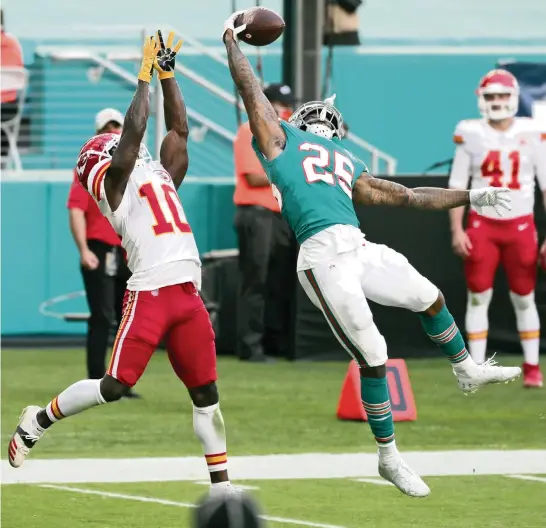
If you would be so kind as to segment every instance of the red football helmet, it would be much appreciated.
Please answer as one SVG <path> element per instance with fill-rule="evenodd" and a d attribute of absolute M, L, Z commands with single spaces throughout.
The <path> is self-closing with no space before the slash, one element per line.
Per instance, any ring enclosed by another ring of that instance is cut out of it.
<path fill-rule="evenodd" d="M 79 153 L 76 165 L 76 172 L 81 183 L 86 189 L 89 177 L 94 174 L 103 166 L 111 160 L 114 152 L 118 145 L 121 136 L 117 133 L 104 133 L 92 137 L 84 144 Z M 139 153 L 139 159 L 150 161 L 151 157 L 145 145 L 141 143 Z"/>
<path fill-rule="evenodd" d="M 489 72 L 482 78 L 476 92 L 478 96 L 478 105 L 481 115 L 486 118 L 492 120 L 500 120 L 509 118 L 515 116 L 518 110 L 519 98 L 519 86 L 517 80 L 510 72 L 501 69 L 497 69 Z M 509 98 L 501 100 L 495 100 L 490 97 L 495 94 L 507 94 Z"/>

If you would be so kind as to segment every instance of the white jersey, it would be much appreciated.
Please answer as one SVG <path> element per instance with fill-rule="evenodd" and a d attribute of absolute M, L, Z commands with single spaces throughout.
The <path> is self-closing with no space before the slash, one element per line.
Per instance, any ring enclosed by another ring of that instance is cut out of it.
<path fill-rule="evenodd" d="M 537 176 L 541 190 L 546 191 L 546 130 L 541 130 L 535 120 L 528 118 L 515 118 L 512 125 L 507 131 L 499 131 L 492 128 L 485 119 L 464 120 L 457 125 L 454 135 L 454 141 L 457 146 L 449 181 L 449 187 L 460 189 L 467 189 L 470 178 L 470 188 L 475 189 L 490 186 L 505 186 L 512 190 L 512 210 L 505 212 L 503 218 L 513 218 L 533 214 L 535 191 L 535 175 Z M 492 218 L 499 218 L 492 207 L 483 207 L 483 215 Z"/>
<path fill-rule="evenodd" d="M 122 238 L 122 247 L 126 250 L 128 258 L 128 267 L 133 274 L 127 284 L 127 289 L 137 291 L 148 291 L 175 284 L 193 282 L 199 290 L 201 286 L 201 264 L 196 243 L 170 175 L 159 162 L 138 160 L 130 177 L 120 205 L 116 211 L 111 210 L 105 195 L 104 184 L 104 177 L 110 161 L 103 162 L 94 167 L 88 179 L 88 190 L 98 204 L 101 211 Z"/>

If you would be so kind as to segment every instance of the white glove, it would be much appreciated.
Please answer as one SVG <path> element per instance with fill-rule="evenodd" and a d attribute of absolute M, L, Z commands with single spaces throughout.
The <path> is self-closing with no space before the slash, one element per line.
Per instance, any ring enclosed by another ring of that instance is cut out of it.
<path fill-rule="evenodd" d="M 246 29 L 246 24 L 244 24 L 235 28 L 234 24 L 237 17 L 245 12 L 244 10 L 234 12 L 225 22 L 224 25 L 224 30 L 222 36 L 222 40 L 227 30 L 232 30 L 236 42 L 238 40 L 237 35 L 242 32 Z"/>
<path fill-rule="evenodd" d="M 510 210 L 512 209 L 511 202 L 510 189 L 503 187 L 486 187 L 488 188 L 470 190 L 469 195 L 470 202 L 478 212 L 478 214 L 482 214 L 482 208 L 485 206 L 492 206 L 499 217 L 503 217 L 503 213 L 502 209 Z"/>

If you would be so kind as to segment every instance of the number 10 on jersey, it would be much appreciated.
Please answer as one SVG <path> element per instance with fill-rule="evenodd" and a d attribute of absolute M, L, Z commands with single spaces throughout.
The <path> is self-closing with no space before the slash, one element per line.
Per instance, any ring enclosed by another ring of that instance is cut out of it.
<path fill-rule="evenodd" d="M 172 222 L 168 221 L 165 215 L 158 196 L 155 191 L 152 183 L 146 183 L 140 187 L 139 194 L 142 198 L 146 199 L 154 217 L 156 222 L 152 227 L 155 234 L 160 235 L 168 233 L 174 233 L 175 229 Z M 163 203 L 166 203 L 169 209 L 174 223 L 179 231 L 183 233 L 192 233 L 191 229 L 184 216 L 178 195 L 175 189 L 171 186 L 167 184 L 162 184 L 161 188 L 163 192 Z"/>

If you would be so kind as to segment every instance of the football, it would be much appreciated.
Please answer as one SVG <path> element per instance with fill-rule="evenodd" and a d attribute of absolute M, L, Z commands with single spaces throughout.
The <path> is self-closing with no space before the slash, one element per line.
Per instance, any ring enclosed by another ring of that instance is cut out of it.
<path fill-rule="evenodd" d="M 283 32 L 285 25 L 283 18 L 275 12 L 264 7 L 256 7 L 245 10 L 235 21 L 235 28 L 246 23 L 246 28 L 243 32 L 239 33 L 238 38 L 245 43 L 255 46 L 265 46 L 271 44 L 280 37 Z"/>

